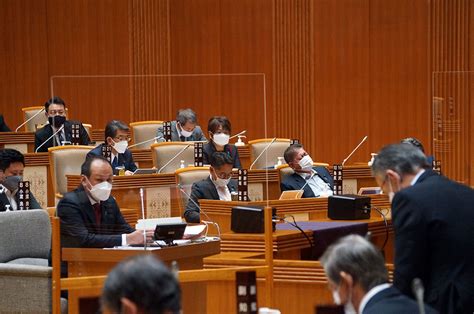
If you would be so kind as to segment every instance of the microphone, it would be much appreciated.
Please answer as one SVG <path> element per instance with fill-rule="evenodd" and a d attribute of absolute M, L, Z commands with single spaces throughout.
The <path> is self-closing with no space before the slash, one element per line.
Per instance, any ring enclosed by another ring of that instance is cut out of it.
<path fill-rule="evenodd" d="M 230 137 L 229 139 L 231 139 L 241 135 L 245 134 L 247 130 L 245 130 L 241 131 L 241 132 Z"/>
<path fill-rule="evenodd" d="M 35 151 L 35 153 L 37 153 L 39 149 L 43 146 L 52 138 L 57 134 L 63 130 L 64 128 L 64 124 L 55 132 L 47 139 L 40 145 L 38 147 Z"/>
<path fill-rule="evenodd" d="M 45 108 L 44 107 L 36 113 L 21 124 L 15 129 L 15 132 L 18 132 L 19 129 L 30 121 L 44 111 L 45 111 Z"/>
<path fill-rule="evenodd" d="M 157 173 L 161 173 L 161 171 L 165 168 L 173 161 L 179 156 L 189 147 L 192 145 L 193 145 L 193 143 L 189 143 L 191 144 L 187 144 L 183 149 L 182 148 L 179 152 L 157 171 Z"/>
<path fill-rule="evenodd" d="M 207 224 L 211 224 L 215 225 L 218 233 L 218 237 L 220 240 L 221 236 L 221 233 L 219 225 L 215 222 L 212 221 L 205 211 L 203 211 L 201 207 L 197 202 L 193 200 L 189 194 L 185 191 L 181 184 L 178 183 L 177 185 L 179 189 L 179 191 L 185 195 L 188 199 L 188 201 L 191 201 L 199 210 L 200 214 L 203 214 L 209 221 L 200 220 L 207 225 Z"/>
<path fill-rule="evenodd" d="M 144 249 L 146 252 L 147 248 L 146 230 L 145 212 L 144 209 L 144 190 L 142 186 L 139 191 L 140 195 L 141 205 L 141 211 L 142 217 L 144 224 L 143 236 L 144 238 Z"/>
<path fill-rule="evenodd" d="M 157 135 L 156 137 L 154 137 L 150 139 L 137 143 L 136 143 L 132 145 L 128 146 L 128 149 L 132 148 L 136 146 L 138 146 L 142 144 L 148 143 L 149 142 L 154 141 L 159 138 L 158 137 Z"/>
<path fill-rule="evenodd" d="M 249 169 L 253 169 L 252 168 L 257 161 L 269 148 L 276 140 L 277 139 L 276 137 L 272 139 L 272 140 L 263 150 L 252 163 L 249 168 Z"/>
<path fill-rule="evenodd" d="M 414 278 L 412 282 L 412 291 L 415 296 L 416 300 L 418 304 L 419 312 L 421 314 L 425 314 L 425 310 L 423 301 L 424 295 L 424 289 L 422 281 L 418 278 Z"/>
<path fill-rule="evenodd" d="M 363 143 L 367 140 L 368 136 L 365 136 L 362 140 L 356 147 L 347 157 L 347 158 L 344 159 L 342 163 L 342 166 L 344 166 L 344 165 L 349 158 L 354 154 Z"/>

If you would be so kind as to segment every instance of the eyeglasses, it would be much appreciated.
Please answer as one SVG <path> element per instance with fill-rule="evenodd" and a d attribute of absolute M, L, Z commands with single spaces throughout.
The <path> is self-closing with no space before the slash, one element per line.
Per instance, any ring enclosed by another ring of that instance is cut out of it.
<path fill-rule="evenodd" d="M 221 179 L 228 179 L 232 177 L 232 173 L 227 174 L 225 173 L 219 173 L 221 174 L 216 173 L 216 176 Z"/>
<path fill-rule="evenodd" d="M 131 138 L 126 136 L 118 136 L 120 137 L 115 137 L 114 140 L 123 141 L 125 141 L 130 142 L 131 140 Z"/>

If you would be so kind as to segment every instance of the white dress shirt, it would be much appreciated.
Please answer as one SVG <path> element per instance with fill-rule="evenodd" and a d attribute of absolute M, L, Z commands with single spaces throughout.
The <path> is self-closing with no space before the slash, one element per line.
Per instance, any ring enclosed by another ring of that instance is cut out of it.
<path fill-rule="evenodd" d="M 0 183 L 0 189 L 5 195 L 10 204 L 11 205 L 9 210 L 11 210 L 13 211 L 18 209 L 18 207 L 17 203 L 15 199 L 15 193 L 13 193 L 8 189 L 2 185 Z"/>
<path fill-rule="evenodd" d="M 221 188 L 222 187 L 217 186 L 212 178 L 212 176 L 210 176 L 211 181 L 212 181 L 215 186 L 218 193 L 219 199 L 220 200 L 231 201 L 232 199 L 229 189 L 227 185 L 226 186 Z"/>
<path fill-rule="evenodd" d="M 419 178 L 425 171 L 424 169 L 421 169 L 413 179 L 411 183 L 411 185 L 415 185 Z"/>
<path fill-rule="evenodd" d="M 312 170 L 311 174 L 301 172 L 297 172 L 307 183 L 311 188 L 313 192 L 316 197 L 325 197 L 333 195 L 333 192 L 329 185 L 322 179 L 318 176 L 316 171 Z"/>

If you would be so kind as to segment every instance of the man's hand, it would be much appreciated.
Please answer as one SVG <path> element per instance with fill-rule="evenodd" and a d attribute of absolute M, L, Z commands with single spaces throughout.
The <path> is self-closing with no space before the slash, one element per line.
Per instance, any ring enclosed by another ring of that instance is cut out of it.
<path fill-rule="evenodd" d="M 125 173 L 125 175 L 133 175 L 133 172 L 132 172 L 128 170 L 126 170 Z"/>
<path fill-rule="evenodd" d="M 141 230 L 137 230 L 127 235 L 126 234 L 127 244 L 128 245 L 144 244 L 144 240 L 143 231 Z M 153 237 L 154 230 L 146 230 L 146 236 L 147 242 L 151 242 Z"/>

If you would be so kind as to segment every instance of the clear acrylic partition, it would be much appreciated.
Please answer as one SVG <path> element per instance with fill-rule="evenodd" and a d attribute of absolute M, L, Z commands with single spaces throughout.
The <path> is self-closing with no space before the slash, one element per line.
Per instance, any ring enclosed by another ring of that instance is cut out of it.
<path fill-rule="evenodd" d="M 473 144 L 474 139 L 472 128 L 474 120 L 473 101 L 472 92 L 474 89 L 474 72 L 470 71 L 459 71 L 454 72 L 434 72 L 432 78 L 432 103 L 433 125 L 433 151 L 434 159 L 440 162 L 441 172 L 450 178 L 459 182 L 473 186 L 473 166 L 472 168 Z"/>
<path fill-rule="evenodd" d="M 59 76 L 51 78 L 51 95 L 58 95 L 66 101 L 73 120 L 81 120 L 86 123 L 87 118 L 95 114 L 102 118 L 104 125 L 94 125 L 93 129 L 104 129 L 107 121 L 114 119 L 122 120 L 127 123 L 145 120 L 157 120 L 166 121 L 175 120 L 177 109 L 191 107 L 197 114 L 199 124 L 208 138 L 207 122 L 212 115 L 226 115 L 232 123 L 232 136 L 246 130 L 242 146 L 237 147 L 243 168 L 248 170 L 248 195 L 253 204 L 263 206 L 269 204 L 269 199 L 278 199 L 280 192 L 277 170 L 273 167 L 279 159 L 264 153 L 259 157 L 268 167 L 249 169 L 254 157 L 249 148 L 248 140 L 278 137 L 267 132 L 268 128 L 265 75 L 258 73 L 238 73 L 233 74 L 215 74 L 120 76 Z M 59 207 L 59 215 L 61 220 L 62 264 L 68 264 L 69 277 L 104 275 L 118 262 L 129 256 L 144 253 L 155 254 L 172 268 L 183 270 L 202 268 L 204 257 L 218 253 L 222 249 L 218 240 L 230 231 L 231 208 L 239 204 L 235 202 L 200 201 L 192 207 L 200 206 L 202 229 L 186 230 L 185 237 L 190 239 L 173 241 L 176 246 L 168 247 L 162 242 L 143 245 L 122 247 L 121 239 L 100 238 L 86 233 L 83 225 L 72 218 L 74 210 L 81 210 L 91 229 L 101 228 L 106 235 L 129 233 L 129 227 L 116 223 L 116 208 L 111 204 L 101 211 L 102 221 L 100 227 L 94 225 L 96 217 L 89 205 L 78 208 Z M 210 174 L 209 168 L 193 169 L 193 161 L 177 155 L 176 160 L 186 159 L 184 164 L 188 167 L 177 174 L 171 170 L 165 173 L 127 176 L 114 175 L 112 193 L 124 219 L 132 228 L 155 230 L 156 218 L 162 224 L 175 224 L 173 232 L 180 233 L 179 223 L 192 193 L 192 182 L 208 178 Z M 193 300 L 203 300 L 202 304 L 193 306 L 210 306 L 206 301 L 206 284 L 197 282 L 182 283 L 184 312 L 192 312 L 187 306 Z M 69 290 L 70 301 L 81 297 L 82 310 L 97 308 L 97 290 Z M 130 149 L 139 168 L 152 168 L 154 150 Z M 77 167 L 68 174 L 68 191 L 81 186 L 83 181 Z M 100 143 L 103 136 L 92 130 L 92 136 Z M 229 142 L 234 145 L 239 138 L 233 137 Z M 195 233 L 207 235 L 206 239 L 199 238 Z M 97 247 L 110 246 L 106 250 L 86 247 Z M 239 174 L 234 169 L 233 176 L 236 180 Z M 140 243 L 140 235 L 132 240 Z M 86 195 L 82 194 L 83 201 L 87 204 Z M 163 226 L 159 232 L 167 232 Z M 172 266 L 174 259 L 179 263 Z M 75 235 L 68 238 L 64 234 Z M 92 299 L 87 301 L 88 294 Z"/>

